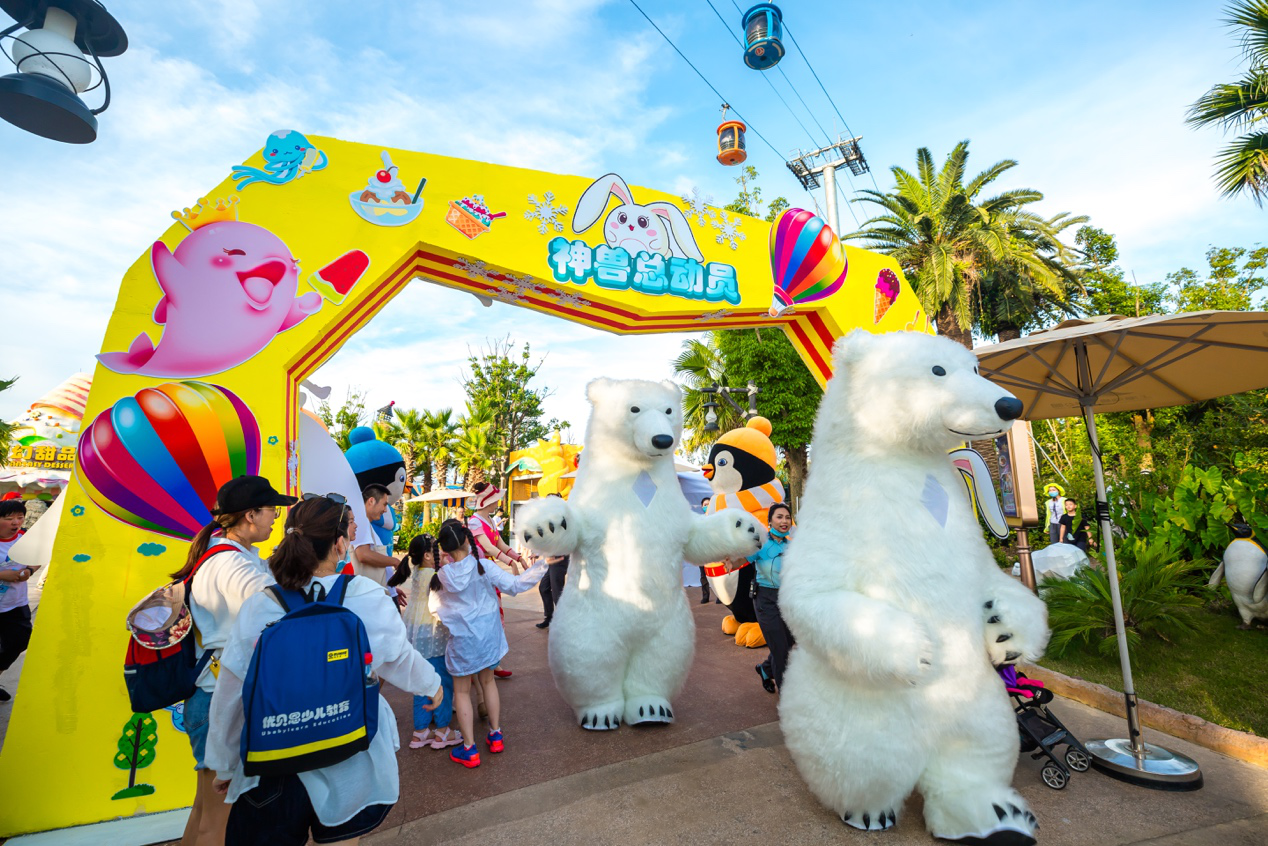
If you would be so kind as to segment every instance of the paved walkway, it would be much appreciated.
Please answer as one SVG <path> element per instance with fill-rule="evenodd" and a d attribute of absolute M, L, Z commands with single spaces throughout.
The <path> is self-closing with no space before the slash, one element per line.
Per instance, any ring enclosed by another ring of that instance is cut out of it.
<path fill-rule="evenodd" d="M 908 801 L 896 831 L 866 834 L 846 827 L 808 793 L 785 749 L 777 722 L 776 697 L 763 691 L 753 669 L 764 650 L 741 650 L 719 633 L 722 606 L 692 604 L 697 624 L 697 653 L 685 691 L 675 704 L 679 721 L 674 726 L 592 733 L 577 728 L 553 685 L 546 662 L 547 633 L 534 627 L 541 615 L 538 597 L 534 592 L 507 601 L 508 665 L 516 674 L 501 686 L 508 751 L 501 755 L 481 754 L 485 764 L 471 771 L 450 762 L 443 751 L 401 749 L 401 800 L 382 828 L 363 841 L 368 846 L 410 846 L 441 843 L 462 846 L 605 844 L 848 844 L 892 846 L 933 843 L 923 829 L 919 797 Z M 1041 820 L 1041 845 L 1264 846 L 1268 843 L 1268 772 L 1180 741 L 1146 734 L 1196 759 L 1204 768 L 1206 787 L 1195 793 L 1164 793 L 1133 787 L 1092 772 L 1075 775 L 1068 789 L 1054 792 L 1040 781 L 1040 764 L 1023 756 L 1014 781 Z M 1081 739 L 1120 735 L 1125 728 L 1121 719 L 1060 699 L 1053 708 Z M 412 729 L 410 697 L 388 689 L 404 741 Z"/>

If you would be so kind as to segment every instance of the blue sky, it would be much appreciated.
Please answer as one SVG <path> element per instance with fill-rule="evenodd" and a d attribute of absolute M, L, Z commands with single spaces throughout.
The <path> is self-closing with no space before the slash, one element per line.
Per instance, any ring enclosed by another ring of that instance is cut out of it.
<path fill-rule="evenodd" d="M 0 123 L 0 155 L 7 183 L 0 197 L 0 275 L 7 318 L 0 334 L 0 375 L 21 375 L 19 384 L 0 398 L 0 415 L 8 420 L 64 377 L 92 366 L 123 271 L 167 227 L 169 210 L 188 205 L 278 128 L 564 173 L 619 172 L 631 183 L 684 192 L 696 186 L 722 203 L 735 196 L 734 173 L 712 159 L 719 101 L 626 0 L 533 2 L 316 4 L 297 0 L 212 0 L 188 6 L 109 2 L 129 33 L 131 50 L 106 64 L 115 92 L 97 143 L 84 147 L 55 144 Z M 998 184 L 1044 191 L 1043 213 L 1082 213 L 1118 237 L 1124 267 L 1146 283 L 1182 266 L 1200 267 L 1210 245 L 1249 246 L 1265 238 L 1268 214 L 1248 200 L 1222 200 L 1210 184 L 1211 159 L 1223 141 L 1219 131 L 1192 131 L 1182 124 L 1187 106 L 1212 84 L 1238 75 L 1240 55 L 1220 20 L 1220 4 L 1168 2 L 973 3 L 902 0 L 880 3 L 782 2 L 789 26 L 856 134 L 882 190 L 891 187 L 890 165 L 913 166 L 916 148 L 927 145 L 939 162 L 959 139 L 971 139 L 971 173 L 1005 157 L 1021 163 Z M 554 390 L 547 413 L 584 424 L 583 383 L 596 376 L 666 378 L 683 336 L 618 338 L 497 303 L 487 311 L 469 296 L 421 283 L 411 286 L 315 376 L 341 396 L 350 384 L 368 389 L 370 405 L 461 406 L 460 371 L 468 349 L 507 335 L 547 353 L 541 383 Z M 750 132 L 749 149 L 765 195 L 814 207 L 783 166 L 784 153 L 814 144 L 742 55 L 705 0 L 638 0 L 640 4 L 778 152 Z M 840 123 L 794 47 L 780 66 L 830 134 Z M 819 131 L 780 75 L 770 79 L 815 136 Z M 740 16 L 730 0 L 712 1 L 736 33 Z"/>

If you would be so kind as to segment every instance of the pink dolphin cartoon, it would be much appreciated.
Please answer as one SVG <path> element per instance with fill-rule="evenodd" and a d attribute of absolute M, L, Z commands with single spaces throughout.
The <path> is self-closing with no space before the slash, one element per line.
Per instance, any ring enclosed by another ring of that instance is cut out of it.
<path fill-rule="evenodd" d="M 321 308 L 322 299 L 315 291 L 297 297 L 298 267 L 287 246 L 271 232 L 254 224 L 230 221 L 199 227 L 172 252 L 160 241 L 152 247 L 152 266 L 162 294 L 153 311 L 153 320 L 165 327 L 157 348 L 146 333 L 139 334 L 126 351 L 99 354 L 101 364 L 116 372 L 171 378 L 193 377 L 218 373 L 243 363 L 264 349 L 277 334 L 293 327 Z"/>

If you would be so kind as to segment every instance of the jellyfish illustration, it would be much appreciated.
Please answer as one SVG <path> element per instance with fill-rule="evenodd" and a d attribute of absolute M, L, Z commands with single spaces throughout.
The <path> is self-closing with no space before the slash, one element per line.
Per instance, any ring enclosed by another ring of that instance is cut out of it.
<path fill-rule="evenodd" d="M 772 228 L 770 238 L 770 255 L 774 286 L 770 316 L 777 316 L 800 304 L 821 300 L 837 292 L 842 286 L 849 269 L 844 251 L 836 235 L 824 221 L 812 213 L 803 209 L 791 208 L 784 212 Z"/>

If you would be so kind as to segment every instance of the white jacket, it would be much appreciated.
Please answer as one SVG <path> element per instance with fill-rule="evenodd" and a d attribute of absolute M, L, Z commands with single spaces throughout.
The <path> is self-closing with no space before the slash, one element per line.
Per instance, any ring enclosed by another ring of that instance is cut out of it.
<path fill-rule="evenodd" d="M 231 803 L 258 784 L 259 778 L 243 776 L 240 747 L 243 725 L 242 680 L 246 677 L 257 639 L 265 627 L 285 614 L 271 595 L 261 592 L 244 603 L 222 654 L 220 678 L 212 701 L 205 764 L 216 771 L 219 778 L 231 780 L 225 802 Z M 396 720 L 387 701 L 380 693 L 377 731 L 368 748 L 337 764 L 299 774 L 319 820 L 329 826 L 344 822 L 369 805 L 395 803 L 399 797 L 399 771 L 395 754 L 399 744 Z M 372 654 L 372 669 L 379 677 L 409 694 L 434 697 L 441 688 L 441 679 L 433 667 L 410 644 L 398 609 L 379 585 L 361 576 L 351 578 L 343 605 L 356 614 L 364 624 Z M 329 592 L 338 575 L 329 575 L 317 579 Z"/>
<path fill-rule="evenodd" d="M 192 582 L 190 607 L 203 649 L 198 653 L 201 659 L 203 651 L 213 650 L 213 660 L 198 678 L 198 688 L 210 693 L 214 691 L 217 681 L 213 667 L 229 637 L 233 624 L 246 600 L 275 581 L 267 565 L 254 547 L 245 547 L 225 537 L 214 537 L 208 549 L 229 546 L 233 550 L 221 552 L 207 559 L 199 568 Z"/>
<path fill-rule="evenodd" d="M 455 676 L 467 676 L 496 665 L 507 652 L 508 647 L 499 613 L 499 605 L 495 588 L 511 595 L 516 595 L 536 585 L 545 573 L 547 565 L 542 561 L 516 578 L 488 560 L 483 562 L 484 576 L 479 574 L 475 557 L 469 556 L 461 560 L 441 566 L 437 572 L 444 590 L 429 592 L 429 607 L 450 632 L 450 639 L 445 651 L 447 669 Z"/>

